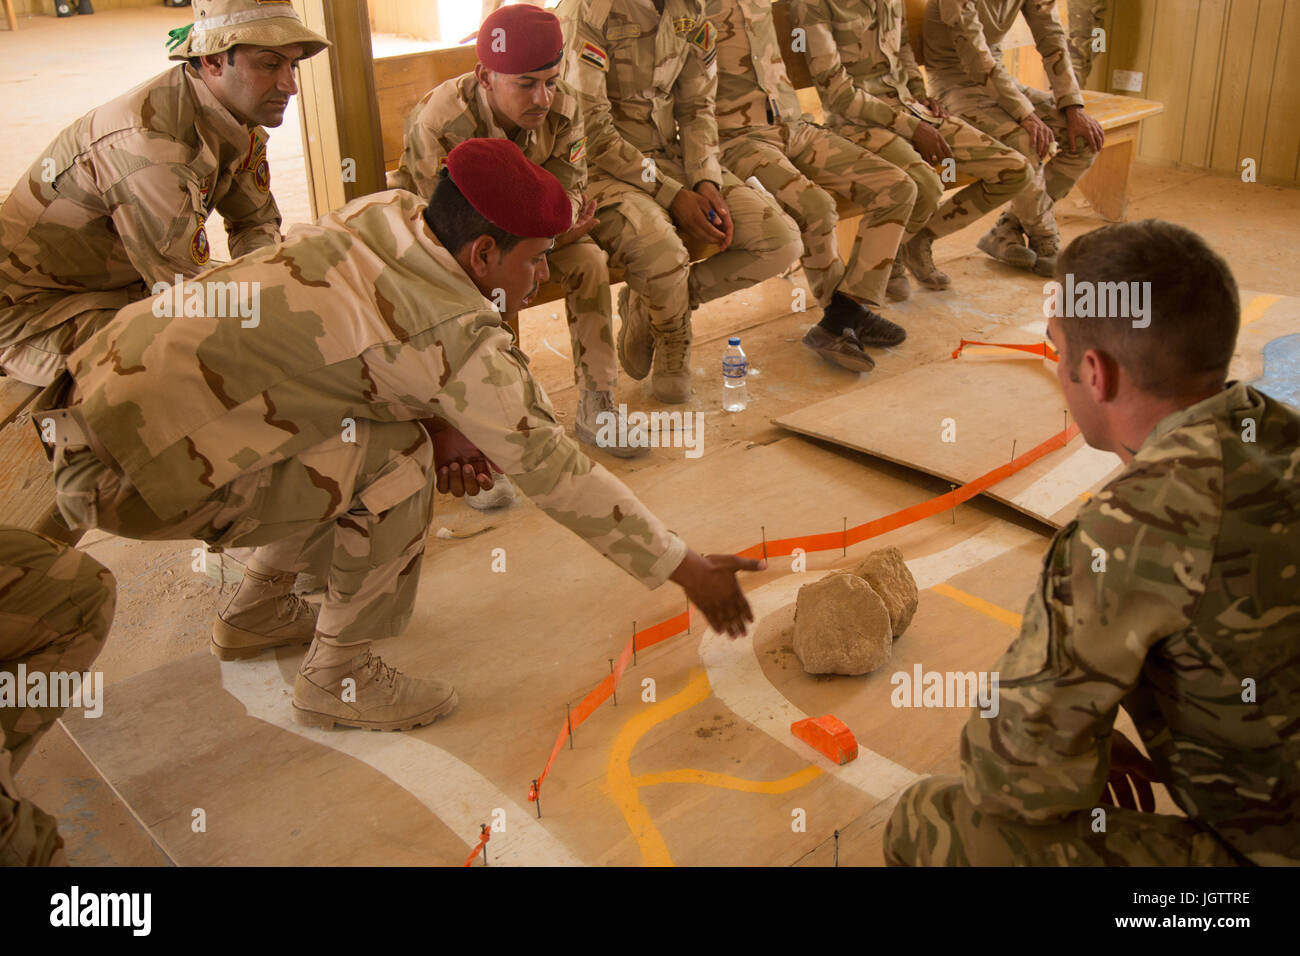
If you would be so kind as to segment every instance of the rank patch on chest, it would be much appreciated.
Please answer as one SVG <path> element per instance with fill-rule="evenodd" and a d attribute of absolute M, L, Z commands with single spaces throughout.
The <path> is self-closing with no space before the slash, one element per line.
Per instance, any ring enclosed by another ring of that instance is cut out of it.
<path fill-rule="evenodd" d="M 198 265 L 204 265 L 210 260 L 210 248 L 204 225 L 205 220 L 201 220 L 190 241 L 190 254 L 193 261 Z"/>
<path fill-rule="evenodd" d="M 640 26 L 636 24 L 624 24 L 622 25 L 609 27 L 605 34 L 607 39 L 613 41 L 626 39 L 639 38 L 642 34 L 642 30 Z"/>
<path fill-rule="evenodd" d="M 608 57 L 605 50 L 591 42 L 584 42 L 579 54 L 579 59 L 603 71 L 608 73 Z"/>
<path fill-rule="evenodd" d="M 690 36 L 689 42 L 701 49 L 706 65 L 711 64 L 716 57 L 716 40 L 717 36 L 716 29 L 710 22 L 706 21 Z"/>
<path fill-rule="evenodd" d="M 572 144 L 569 154 L 569 163 L 572 164 L 585 159 L 586 153 L 586 139 L 585 137 Z"/>
<path fill-rule="evenodd" d="M 691 17 L 678 17 L 673 20 L 674 31 L 678 34 L 684 34 L 689 32 L 696 27 L 696 20 Z"/>

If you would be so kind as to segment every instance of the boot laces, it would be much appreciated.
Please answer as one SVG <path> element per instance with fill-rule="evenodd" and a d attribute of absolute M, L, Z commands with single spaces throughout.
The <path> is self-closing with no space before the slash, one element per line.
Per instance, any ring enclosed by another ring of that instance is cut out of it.
<path fill-rule="evenodd" d="M 379 656 L 367 649 L 360 665 L 362 669 L 370 670 L 376 682 L 386 682 L 390 687 L 394 685 L 398 672 L 395 667 L 385 664 Z"/>
<path fill-rule="evenodd" d="M 313 614 L 312 605 L 298 593 L 290 591 L 279 598 L 279 610 L 282 615 L 292 620 L 306 614 Z"/>
<path fill-rule="evenodd" d="M 927 274 L 934 272 L 936 268 L 932 258 L 931 241 L 926 237 L 919 235 L 911 242 L 911 250 L 917 262 L 921 267 L 921 271 Z"/>
<path fill-rule="evenodd" d="M 668 371 L 680 371 L 685 364 L 690 344 L 689 337 L 683 333 L 674 333 L 664 337 L 660 345 L 663 350 Z"/>

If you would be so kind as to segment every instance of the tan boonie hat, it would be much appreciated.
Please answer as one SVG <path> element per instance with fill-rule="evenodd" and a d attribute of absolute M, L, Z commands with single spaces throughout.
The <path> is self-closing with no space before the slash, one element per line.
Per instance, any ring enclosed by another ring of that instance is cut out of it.
<path fill-rule="evenodd" d="M 328 41 L 305 27 L 289 0 L 193 0 L 195 22 L 169 32 L 169 60 L 180 60 L 223 52 L 237 45 L 244 44 L 262 47 L 279 47 L 292 44 L 302 44 L 305 48 L 304 58 L 313 56 L 330 45 Z"/>

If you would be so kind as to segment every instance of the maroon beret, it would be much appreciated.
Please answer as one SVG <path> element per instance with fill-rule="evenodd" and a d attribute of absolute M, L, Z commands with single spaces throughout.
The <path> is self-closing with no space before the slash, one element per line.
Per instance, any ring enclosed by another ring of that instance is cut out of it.
<path fill-rule="evenodd" d="M 551 12 L 526 4 L 518 4 L 499 8 L 486 18 L 480 28 L 477 40 L 478 61 L 489 70 L 514 75 L 536 71 L 556 63 L 563 54 L 563 37 L 559 19 Z"/>
<path fill-rule="evenodd" d="M 493 138 L 469 139 L 452 149 L 447 158 L 447 174 L 476 211 L 494 225 L 512 235 L 523 238 L 551 238 L 567 231 L 572 224 L 572 204 L 560 182 L 548 171 L 528 160 L 517 145 L 509 140 Z"/>

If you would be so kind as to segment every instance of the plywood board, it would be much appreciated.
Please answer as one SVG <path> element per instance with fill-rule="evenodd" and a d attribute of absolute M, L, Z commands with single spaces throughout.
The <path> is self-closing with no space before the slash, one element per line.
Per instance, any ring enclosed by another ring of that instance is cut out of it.
<path fill-rule="evenodd" d="M 1067 427 L 1066 406 L 1053 370 L 1044 360 L 1007 351 L 975 350 L 956 360 L 933 363 L 778 418 L 775 423 L 798 433 L 842 445 L 932 474 L 954 484 L 964 484 L 1012 460 Z M 989 490 L 987 495 L 1059 529 L 1076 514 L 1082 496 L 1095 492 L 1119 471 L 1119 457 L 1089 449 L 1079 436 L 1066 447 L 1046 456 Z"/>
<path fill-rule="evenodd" d="M 451 717 L 407 734 L 308 731 L 289 722 L 289 699 L 300 652 L 224 666 L 203 652 L 107 686 L 103 717 L 65 716 L 68 732 L 178 864 L 458 863 L 499 808 L 508 824 L 489 844 L 492 863 L 789 864 L 809 855 L 836 827 L 889 804 L 889 779 L 868 783 L 824 765 L 794 739 L 771 733 L 771 713 L 753 705 L 775 697 L 803 715 L 834 711 L 859 733 L 859 744 L 912 775 L 956 769 L 958 733 L 965 711 L 897 711 L 889 704 L 889 667 L 861 679 L 811 677 L 793 663 L 784 631 L 790 584 L 895 543 L 937 584 L 941 578 L 1014 616 L 1033 584 L 1047 537 L 991 516 L 977 505 L 925 521 L 848 551 L 807 556 L 808 574 L 795 574 L 789 557 L 745 582 L 764 620 L 744 644 L 707 637 L 702 627 L 641 654 L 617 695 L 576 732 L 575 749 L 563 751 L 544 788 L 540 822 L 526 799 L 527 783 L 541 770 L 569 702 L 577 702 L 607 671 L 637 617 L 643 627 L 681 610 L 681 592 L 671 585 L 648 593 L 526 502 L 494 520 L 492 531 L 464 541 L 431 540 L 415 618 L 405 634 L 382 643 L 384 656 L 410 673 L 443 676 L 457 685 L 462 703 Z M 637 491 L 699 551 L 736 550 L 758 539 L 760 523 L 774 537 L 838 528 L 842 515 L 854 523 L 923 500 L 942 488 L 930 478 L 894 477 L 864 466 L 862 460 L 792 439 L 765 446 L 722 446 L 689 467 L 645 475 Z M 901 665 L 987 667 L 1015 636 L 1014 626 L 937 592 L 925 591 L 914 623 L 897 646 Z M 507 573 L 490 572 L 494 548 L 505 548 Z M 790 828 L 794 806 L 807 812 L 806 831 Z M 206 832 L 195 831 L 195 809 L 205 810 Z M 654 682 L 655 700 L 642 699 L 646 678 Z"/>

